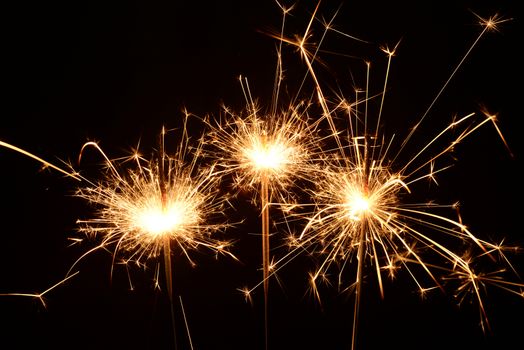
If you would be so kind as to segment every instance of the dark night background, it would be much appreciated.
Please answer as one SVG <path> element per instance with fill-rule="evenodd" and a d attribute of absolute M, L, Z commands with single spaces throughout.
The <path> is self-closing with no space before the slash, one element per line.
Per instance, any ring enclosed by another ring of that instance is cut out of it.
<path fill-rule="evenodd" d="M 60 166 L 62 160 L 75 160 L 84 142 L 96 139 L 110 157 L 121 157 L 140 141 L 143 154 L 155 147 L 161 126 L 178 127 L 183 106 L 198 115 L 217 114 L 222 102 L 238 111 L 245 106 L 237 76 L 247 76 L 254 96 L 264 103 L 270 102 L 276 58 L 276 41 L 264 33 L 278 31 L 282 15 L 274 1 L 218 1 L 214 3 L 163 1 L 71 1 L 15 2 L 2 5 L 2 44 L 0 140 L 12 143 Z M 485 17 L 498 13 L 514 20 L 501 25 L 501 31 L 485 35 L 430 113 L 425 130 L 439 130 L 456 115 L 480 111 L 482 105 L 499 115 L 499 125 L 515 155 L 511 158 L 493 128 L 485 127 L 456 148 L 457 164 L 439 178 L 441 187 L 431 187 L 427 195 L 447 204 L 460 201 L 464 221 L 478 237 L 524 246 L 520 195 L 522 179 L 518 170 L 522 163 L 520 119 L 522 57 L 516 51 L 522 43 L 522 16 L 511 1 L 428 1 L 421 5 L 383 1 L 345 1 L 334 24 L 343 31 L 369 41 L 368 46 L 331 33 L 323 48 L 369 59 L 373 62 L 371 86 L 381 89 L 387 60 L 377 47 L 402 40 L 393 62 L 383 118 L 387 134 L 400 136 L 420 117 L 480 30 L 473 12 Z M 168 297 L 152 287 L 153 271 L 130 270 L 135 289 L 130 292 L 126 271 L 118 265 L 110 281 L 111 254 L 98 251 L 79 264 L 80 275 L 46 295 L 47 309 L 34 299 L 19 297 L 0 297 L 0 349 L 47 348 L 92 349 L 173 349 Z M 68 237 L 77 237 L 75 219 L 89 217 L 91 208 L 72 195 L 78 183 L 50 170 L 40 171 L 40 163 L 7 149 L 0 149 L 1 191 L 0 292 L 41 292 L 62 278 L 74 260 L 97 242 L 69 247 Z M 401 273 L 393 283 L 386 283 L 384 301 L 373 283 L 364 286 L 358 341 L 359 349 L 512 349 L 523 348 L 524 299 L 490 288 L 485 299 L 493 330 L 491 334 L 483 335 L 475 305 L 456 306 L 451 294 L 433 293 L 422 301 L 407 273 Z M 175 295 L 182 295 L 194 349 L 263 349 L 262 289 L 256 291 L 252 307 L 236 289 L 256 284 L 261 277 L 258 217 L 245 196 L 235 202 L 239 210 L 231 215 L 247 216 L 246 222 L 227 232 L 228 237 L 239 241 L 233 250 L 242 263 L 205 253 L 192 255 L 198 264 L 194 269 L 183 256 L 174 255 Z M 305 255 L 290 264 L 280 273 L 283 289 L 272 281 L 270 297 L 270 349 L 350 349 L 353 297 L 322 288 L 322 309 L 307 293 L 307 273 L 313 266 Z M 319 68 L 327 89 L 340 85 L 349 92 L 351 72 L 363 87 L 361 61 L 325 54 L 326 62 L 333 72 Z M 291 97 L 305 69 L 296 50 L 284 46 L 285 64 L 291 79 L 285 83 Z M 300 1 L 285 33 L 302 34 L 315 4 Z M 178 349 L 188 349 L 180 309 L 176 306 Z M 341 2 L 325 0 L 318 13 L 328 19 Z M 519 272 L 524 273 L 523 255 L 509 255 Z M 91 163 L 102 160 L 93 155 Z"/>

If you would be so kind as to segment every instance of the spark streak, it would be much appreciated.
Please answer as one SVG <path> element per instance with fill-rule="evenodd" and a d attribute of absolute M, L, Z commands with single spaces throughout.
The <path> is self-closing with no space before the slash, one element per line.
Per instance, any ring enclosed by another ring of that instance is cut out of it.
<path fill-rule="evenodd" d="M 0 296 L 6 296 L 27 297 L 37 299 L 41 302 L 44 307 L 46 307 L 45 299 L 44 296 L 56 288 L 64 284 L 70 279 L 77 275 L 80 272 L 76 271 L 60 281 L 56 283 L 42 292 L 38 293 L 0 293 Z"/>

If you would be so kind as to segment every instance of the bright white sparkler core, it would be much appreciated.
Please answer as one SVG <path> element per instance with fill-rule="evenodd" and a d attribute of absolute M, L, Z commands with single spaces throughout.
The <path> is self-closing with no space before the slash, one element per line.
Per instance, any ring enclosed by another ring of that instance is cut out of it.
<path fill-rule="evenodd" d="M 141 211 L 137 216 L 137 224 L 141 230 L 148 233 L 153 236 L 160 236 L 176 230 L 188 222 L 188 213 L 183 203 L 175 202 L 170 204 L 165 208 L 160 204 L 144 208 Z"/>
<path fill-rule="evenodd" d="M 359 221 L 365 214 L 371 210 L 372 204 L 370 198 L 364 194 L 358 191 L 350 191 L 346 193 L 346 200 L 345 205 L 348 211 L 348 217 L 352 220 Z"/>
<path fill-rule="evenodd" d="M 293 150 L 280 143 L 267 143 L 260 140 L 256 141 L 250 149 L 245 149 L 245 155 L 250 162 L 252 163 L 253 167 L 259 170 L 276 170 L 285 166 L 285 164 L 289 163 L 290 154 Z"/>

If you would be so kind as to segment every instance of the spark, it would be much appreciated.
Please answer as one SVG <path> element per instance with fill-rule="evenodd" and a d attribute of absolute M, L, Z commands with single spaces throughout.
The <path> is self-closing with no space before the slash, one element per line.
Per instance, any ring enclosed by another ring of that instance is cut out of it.
<path fill-rule="evenodd" d="M 182 312 L 183 320 L 184 318 L 184 323 L 186 331 L 189 341 L 190 349 L 193 350 L 194 348 L 192 342 L 192 340 L 188 323 L 184 307 L 183 303 L 182 298 L 183 297 L 179 296 L 179 300 Z"/>
<path fill-rule="evenodd" d="M 38 162 L 42 163 L 44 167 L 48 167 L 53 169 L 63 174 L 76 180 L 81 181 L 81 179 L 77 173 L 65 170 L 27 151 L 21 148 L 6 142 L 0 140 L 0 146 L 7 148 L 27 156 L 38 161 Z"/>
<path fill-rule="evenodd" d="M 60 281 L 56 283 L 42 292 L 38 293 L 0 293 L 0 296 L 6 296 L 27 297 L 36 299 L 40 301 L 43 307 L 47 307 L 44 296 L 56 288 L 64 284 L 70 279 L 77 275 L 80 271 L 76 271 Z"/>

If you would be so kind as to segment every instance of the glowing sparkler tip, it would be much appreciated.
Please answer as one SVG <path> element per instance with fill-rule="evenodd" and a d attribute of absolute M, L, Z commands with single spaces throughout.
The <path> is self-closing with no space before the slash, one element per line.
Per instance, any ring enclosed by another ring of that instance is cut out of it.
<path fill-rule="evenodd" d="M 175 230 L 187 221 L 187 217 L 183 205 L 179 203 L 175 203 L 168 208 L 164 209 L 160 207 L 146 208 L 137 215 L 137 224 L 140 229 L 154 236 L 166 234 Z"/>
<path fill-rule="evenodd" d="M 399 43 L 401 42 L 397 43 L 393 49 L 390 48 L 386 46 L 387 47 L 383 47 L 380 49 L 390 57 L 394 56 Z"/>
<path fill-rule="evenodd" d="M 494 14 L 494 15 L 487 18 L 484 18 L 474 13 L 474 15 L 478 18 L 479 22 L 480 25 L 484 27 L 488 30 L 497 31 L 499 31 L 499 24 L 510 21 L 513 19 L 511 18 L 504 18 L 502 17 L 498 14 Z"/>
<path fill-rule="evenodd" d="M 262 170 L 277 170 L 285 165 L 289 161 L 288 158 L 293 151 L 293 147 L 287 147 L 281 143 L 276 142 L 272 143 L 264 142 L 259 139 L 253 140 L 252 148 L 244 150 L 247 158 L 251 163 L 255 169 Z"/>
<path fill-rule="evenodd" d="M 358 221 L 371 209 L 372 205 L 369 197 L 362 193 L 357 191 L 351 191 L 346 194 L 346 201 L 345 205 L 347 209 L 348 213 L 348 217 L 352 220 Z"/>

